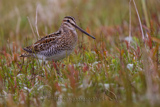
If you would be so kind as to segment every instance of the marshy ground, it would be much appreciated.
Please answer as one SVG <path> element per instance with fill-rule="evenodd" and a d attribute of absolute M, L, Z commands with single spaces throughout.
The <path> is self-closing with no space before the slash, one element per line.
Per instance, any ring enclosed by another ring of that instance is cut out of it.
<path fill-rule="evenodd" d="M 156 106 L 160 105 L 160 72 L 159 63 L 160 23 L 160 1 L 156 0 L 135 0 L 136 6 L 136 9 L 133 0 L 129 5 L 129 0 L 49 0 L 0 0 L 0 106 L 70 106 L 109 106 Z M 45 65 L 39 60 L 31 58 L 20 58 L 19 55 L 23 52 L 22 48 L 35 42 L 38 38 L 35 25 L 36 15 L 36 11 L 37 5 L 37 26 L 40 36 L 42 37 L 58 30 L 62 20 L 66 16 L 74 16 L 78 25 L 92 35 L 96 37 L 96 41 L 84 35 L 78 31 L 78 43 L 75 49 L 69 57 L 57 62 L 57 66 L 61 75 L 57 75 L 56 67 L 54 62 L 49 62 Z M 138 14 L 139 14 L 142 25 L 140 25 Z M 144 31 L 142 33 L 141 26 Z"/>

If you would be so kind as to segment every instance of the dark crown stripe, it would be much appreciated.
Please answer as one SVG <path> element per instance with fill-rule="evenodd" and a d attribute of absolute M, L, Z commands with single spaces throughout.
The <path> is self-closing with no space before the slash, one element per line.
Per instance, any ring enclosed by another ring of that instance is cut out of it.
<path fill-rule="evenodd" d="M 74 21 L 75 23 L 75 21 L 74 17 L 68 16 L 64 17 L 67 18 L 68 18 Z"/>

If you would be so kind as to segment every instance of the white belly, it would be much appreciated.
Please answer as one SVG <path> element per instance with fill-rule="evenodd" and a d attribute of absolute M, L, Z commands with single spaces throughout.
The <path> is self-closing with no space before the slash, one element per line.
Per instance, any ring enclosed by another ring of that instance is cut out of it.
<path fill-rule="evenodd" d="M 57 61 L 62 59 L 68 56 L 69 55 L 71 55 L 69 54 L 73 51 L 72 50 L 69 50 L 65 51 L 61 51 L 61 52 L 48 57 L 49 56 L 39 55 L 38 54 L 35 56 L 42 60 L 46 60 L 53 61 L 51 60 L 56 61 Z"/>

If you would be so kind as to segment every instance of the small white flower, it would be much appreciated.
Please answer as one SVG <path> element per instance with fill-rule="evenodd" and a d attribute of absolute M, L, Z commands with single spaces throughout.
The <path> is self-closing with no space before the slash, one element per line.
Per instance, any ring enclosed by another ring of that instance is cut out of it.
<path fill-rule="evenodd" d="M 127 67 L 131 72 L 133 68 L 133 64 L 128 64 Z"/>
<path fill-rule="evenodd" d="M 128 36 L 123 39 L 129 42 L 132 42 L 133 40 L 131 36 Z"/>

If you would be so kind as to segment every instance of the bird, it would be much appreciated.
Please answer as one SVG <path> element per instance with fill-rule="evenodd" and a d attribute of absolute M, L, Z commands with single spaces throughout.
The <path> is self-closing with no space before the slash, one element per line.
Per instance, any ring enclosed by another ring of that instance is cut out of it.
<path fill-rule="evenodd" d="M 58 31 L 47 35 L 40 39 L 38 41 L 31 45 L 23 48 L 23 49 L 25 52 L 23 55 L 22 53 L 20 57 L 32 57 L 37 58 L 41 60 L 48 61 L 55 61 L 55 62 L 60 60 L 66 57 L 71 54 L 71 53 L 74 49 L 77 43 L 78 37 L 78 33 L 77 35 L 76 29 L 80 30 L 83 33 L 94 39 L 96 38 L 85 31 L 77 25 L 74 17 L 70 16 L 65 16 L 67 17 L 64 17 L 60 27 Z"/>

